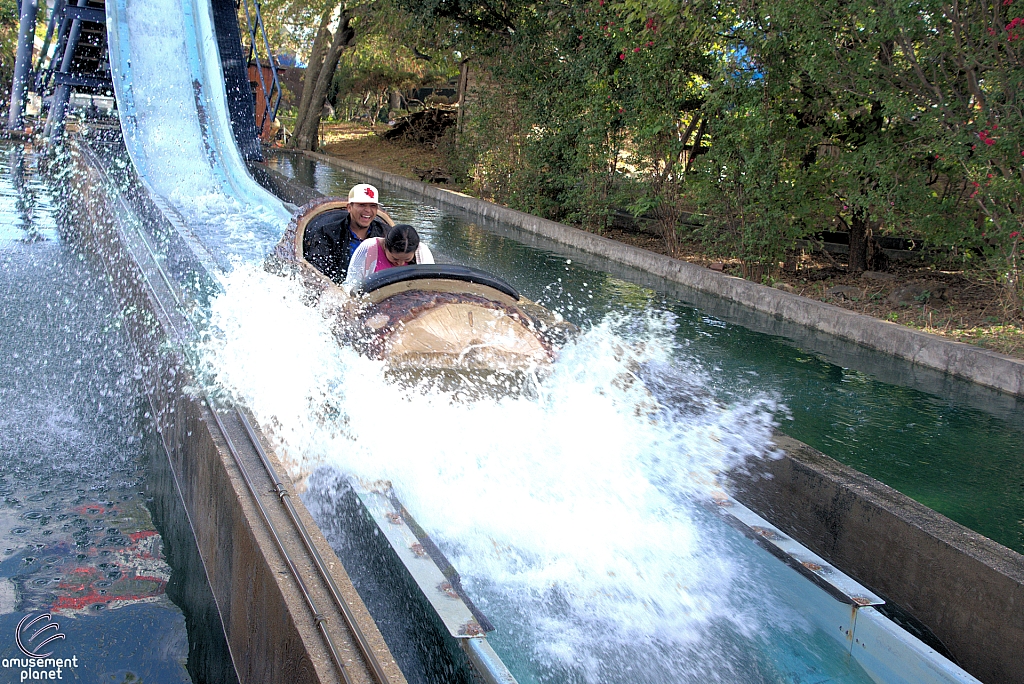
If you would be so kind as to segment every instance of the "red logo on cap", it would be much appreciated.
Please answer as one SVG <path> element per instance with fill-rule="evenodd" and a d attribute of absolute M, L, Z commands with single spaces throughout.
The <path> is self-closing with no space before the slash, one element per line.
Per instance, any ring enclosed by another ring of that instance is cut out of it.
<path fill-rule="evenodd" d="M 366 188 L 365 193 L 369 198 L 373 199 L 374 197 L 374 190 L 371 188 Z"/>

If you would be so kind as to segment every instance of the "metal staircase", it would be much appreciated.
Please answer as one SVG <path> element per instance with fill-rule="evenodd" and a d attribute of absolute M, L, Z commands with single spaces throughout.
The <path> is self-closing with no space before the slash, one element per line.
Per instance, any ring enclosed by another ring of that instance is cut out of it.
<path fill-rule="evenodd" d="M 281 102 L 282 91 L 275 61 L 262 17 L 259 0 L 240 0 L 239 4 L 244 6 L 247 24 L 248 52 L 247 64 L 254 66 L 263 97 L 263 108 L 256 112 L 256 122 L 259 133 L 262 136 L 268 125 L 272 125 Z M 270 68 L 270 78 L 265 77 L 264 65 Z"/>
<path fill-rule="evenodd" d="M 108 97 L 113 96 L 106 42 L 104 0 L 56 0 L 50 12 L 43 48 L 33 70 L 31 60 L 39 0 L 21 0 L 20 29 L 8 125 L 10 130 L 22 130 L 24 126 L 24 104 L 29 91 L 40 94 L 47 116 L 44 134 L 52 139 L 61 135 L 73 92 Z"/>
<path fill-rule="evenodd" d="M 42 49 L 36 61 L 32 63 L 33 44 L 39 5 L 42 0 L 20 0 L 20 30 L 7 129 L 14 134 L 25 134 L 25 105 L 29 92 L 39 93 L 46 119 L 43 135 L 50 140 L 60 139 L 73 93 L 112 97 L 113 93 L 107 47 L 105 0 L 53 0 Z M 228 99 L 233 134 L 244 159 L 248 161 L 263 161 L 260 136 L 274 121 L 281 101 L 282 90 L 258 0 L 209 0 Z M 248 74 L 249 66 L 255 66 L 256 81 L 262 92 L 261 109 L 257 112 Z M 245 11 L 247 45 L 243 45 L 238 18 Z"/>

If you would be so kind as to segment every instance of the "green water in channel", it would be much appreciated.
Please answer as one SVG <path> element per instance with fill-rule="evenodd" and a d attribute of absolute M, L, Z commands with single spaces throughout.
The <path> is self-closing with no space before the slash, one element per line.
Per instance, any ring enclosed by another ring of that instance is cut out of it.
<path fill-rule="evenodd" d="M 710 391 L 722 401 L 760 395 L 776 396 L 781 408 L 776 415 L 781 431 L 886 484 L 959 523 L 1024 554 L 1024 401 L 935 373 L 841 342 L 829 342 L 826 354 L 801 338 L 760 333 L 694 306 L 680 286 L 632 273 L 612 274 L 623 268 L 557 245 L 527 246 L 531 238 L 481 222 L 461 212 L 442 210 L 384 189 L 384 206 L 396 220 L 412 223 L 429 243 L 438 262 L 467 263 L 504 277 L 526 296 L 556 310 L 583 328 L 619 313 L 637 317 L 659 312 L 673 317 L 676 343 L 673 362 L 700 370 Z M 345 196 L 350 186 L 365 179 L 304 158 L 282 156 L 269 160 L 272 167 L 325 194 Z"/>

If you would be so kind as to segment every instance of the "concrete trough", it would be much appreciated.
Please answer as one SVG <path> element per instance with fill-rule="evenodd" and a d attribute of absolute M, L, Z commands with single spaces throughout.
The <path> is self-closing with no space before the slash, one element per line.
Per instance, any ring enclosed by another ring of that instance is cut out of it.
<path fill-rule="evenodd" d="M 79 217 L 77 236 L 100 259 L 121 300 L 124 323 L 146 373 L 143 381 L 169 465 L 169 471 L 184 506 L 218 609 L 239 682 L 377 682 L 379 684 L 404 684 L 407 678 L 345 569 L 346 564 L 359 565 L 354 556 L 373 557 L 374 583 L 384 588 L 384 602 L 402 607 L 387 617 L 402 627 L 397 642 L 432 654 L 430 680 L 467 684 L 508 684 L 515 680 L 488 643 L 477 618 L 486 621 L 461 592 L 452 593 L 450 583 L 459 581 L 446 561 L 418 553 L 416 544 L 433 545 L 398 502 L 365 488 L 341 500 L 355 505 L 333 517 L 359 542 L 343 565 L 301 500 L 254 420 L 243 410 L 210 400 L 195 388 L 185 344 L 194 336 L 189 312 L 201 311 L 206 299 L 216 290 L 210 253 L 197 243 L 173 212 L 132 176 L 129 166 L 110 163 L 84 141 L 72 140 L 66 163 L 70 172 L 64 198 L 69 216 Z M 125 178 L 110 179 L 112 167 L 125 166 Z"/>
<path fill-rule="evenodd" d="M 1024 556 L 966 528 L 868 476 L 843 465 L 801 442 L 780 434 L 775 443 L 786 453 L 782 459 L 763 463 L 747 473 L 733 473 L 737 498 L 849 575 L 913 615 L 937 637 L 962 667 L 987 684 L 1021 682 L 1024 663 Z"/>
<path fill-rule="evenodd" d="M 738 278 L 612 240 L 601 236 L 452 191 L 358 164 L 316 153 L 305 152 L 308 157 L 365 177 L 383 185 L 426 198 L 438 205 L 462 210 L 482 218 L 495 220 L 570 247 L 614 261 L 684 285 L 695 290 L 738 303 L 750 309 L 820 331 L 899 358 L 1017 396 L 1024 396 L 1024 362 L 999 353 L 946 339 Z"/>
<path fill-rule="evenodd" d="M 302 503 L 285 495 L 291 486 L 276 475 L 282 468 L 245 413 L 214 404 L 194 391 L 183 344 L 190 324 L 185 314 L 211 285 L 195 279 L 182 286 L 172 275 L 205 269 L 203 253 L 189 244 L 172 211 L 157 205 L 138 183 L 122 193 L 106 175 L 105 165 L 88 146 L 73 143 L 68 165 L 71 175 L 66 201 L 70 210 L 90 219 L 83 238 L 101 259 L 122 300 L 124 323 L 144 365 L 146 387 L 167 456 L 217 602 L 232 658 L 241 682 L 405 682 L 404 675 L 344 567 Z M 837 560 L 817 549 L 814 525 L 788 509 L 814 500 L 816 486 L 787 473 L 783 465 L 807 456 L 808 447 L 780 436 L 778 441 L 790 456 L 773 464 L 778 492 L 762 486 L 756 474 L 741 482 L 741 498 L 770 521 L 732 502 L 730 515 L 753 536 L 792 542 L 765 546 L 794 568 L 831 563 L 852 576 L 840 582 L 811 579 L 825 597 L 807 604 L 816 619 L 842 618 L 839 631 L 860 663 L 880 681 L 969 682 L 970 678 L 873 611 L 878 601 L 857 580 L 887 589 L 856 574 L 876 547 L 862 545 Z M 424 616 L 419 624 L 433 623 L 433 637 L 443 646 L 451 681 L 514 682 L 484 638 L 486 626 L 459 589 L 456 573 L 430 554 L 429 541 L 397 501 L 375 487 L 350 482 L 348 493 L 340 499 L 349 535 L 387 540 L 374 553 L 387 564 Z M 856 511 L 870 507 L 849 487 L 854 515 L 842 525 L 877 524 Z M 289 517 L 285 500 L 289 499 L 310 539 L 305 544 Z M 141 222 L 163 224 L 159 251 Z M 920 673 L 900 672 L 899 663 L 915 663 Z M 317 556 L 328 566 L 327 577 L 318 577 Z M 1002 643 L 1011 648 L 1019 644 L 1012 633 Z M 833 487 L 839 481 L 826 473 L 822 480 Z M 812 548 L 807 549 L 784 536 L 792 535 Z M 906 553 L 922 558 L 921 551 L 910 547 Z M 341 594 L 342 602 L 332 601 L 332 592 Z M 911 521 L 888 522 L 894 528 Z M 1015 681 L 984 677 L 985 681 Z"/>

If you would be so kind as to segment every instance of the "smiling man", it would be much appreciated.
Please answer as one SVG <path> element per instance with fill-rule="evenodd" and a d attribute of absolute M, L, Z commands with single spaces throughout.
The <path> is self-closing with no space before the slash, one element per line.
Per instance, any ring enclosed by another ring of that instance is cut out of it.
<path fill-rule="evenodd" d="M 351 189 L 348 196 L 348 206 L 350 219 L 349 226 L 352 236 L 358 241 L 350 242 L 350 256 L 362 241 L 370 237 L 382 237 L 388 226 L 377 217 L 379 205 L 377 189 L 373 185 L 363 184 L 358 184 Z"/>
<path fill-rule="evenodd" d="M 345 278 L 351 256 L 362 241 L 372 237 L 383 237 L 389 226 L 378 216 L 379 194 L 374 186 L 367 184 L 358 184 L 348 192 L 348 211 L 332 212 L 322 220 L 315 219 L 307 226 L 303 238 L 303 256 L 312 265 L 336 282 L 341 283 Z"/>

